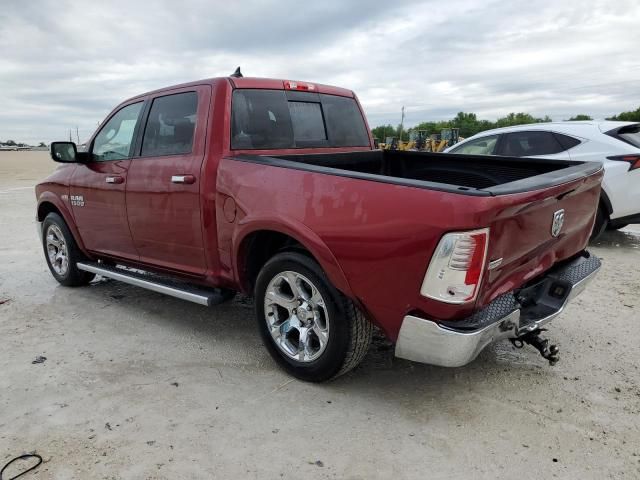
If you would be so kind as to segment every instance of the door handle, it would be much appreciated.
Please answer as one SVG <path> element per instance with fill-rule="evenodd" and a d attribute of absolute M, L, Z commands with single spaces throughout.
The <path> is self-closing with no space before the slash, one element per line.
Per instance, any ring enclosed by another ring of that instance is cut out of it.
<path fill-rule="evenodd" d="M 193 175 L 173 175 L 171 178 L 171 182 L 177 184 L 191 184 L 195 183 L 196 179 Z"/>
<path fill-rule="evenodd" d="M 105 182 L 111 184 L 120 184 L 124 183 L 124 178 L 120 176 L 108 176 L 107 178 L 106 176 Z"/>

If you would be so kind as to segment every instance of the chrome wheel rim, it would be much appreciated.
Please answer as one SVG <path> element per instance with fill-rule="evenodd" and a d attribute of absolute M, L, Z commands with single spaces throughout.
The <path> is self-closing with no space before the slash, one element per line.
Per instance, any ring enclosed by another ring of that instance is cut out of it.
<path fill-rule="evenodd" d="M 329 337 L 329 316 L 325 302 L 317 287 L 306 277 L 296 272 L 290 271 L 285 271 L 274 276 L 267 286 L 264 301 L 265 318 L 270 334 L 279 350 L 288 357 L 299 362 L 307 363 L 315 360 L 320 357 L 326 348 Z"/>
<path fill-rule="evenodd" d="M 69 268 L 68 251 L 64 237 L 60 229 L 57 225 L 51 225 L 47 228 L 46 237 L 46 249 L 50 265 L 57 274 L 64 277 L 67 273 Z"/>

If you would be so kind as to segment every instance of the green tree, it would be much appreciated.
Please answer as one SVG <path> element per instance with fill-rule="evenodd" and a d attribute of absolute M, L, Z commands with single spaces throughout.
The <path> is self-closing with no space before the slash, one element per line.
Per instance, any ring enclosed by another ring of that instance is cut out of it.
<path fill-rule="evenodd" d="M 44 142 L 40 142 L 38 146 L 38 147 L 43 148 L 41 147 L 46 147 L 46 144 Z"/>
<path fill-rule="evenodd" d="M 538 118 L 534 117 L 530 114 L 522 112 L 516 113 L 510 113 L 505 117 L 499 118 L 496 122 L 496 127 L 503 127 L 519 125 L 526 124 L 537 123 L 550 122 L 551 118 L 547 116 L 543 118 Z"/>
<path fill-rule="evenodd" d="M 640 107 L 638 107 L 635 111 L 623 112 L 617 115 L 615 115 L 609 118 L 607 118 L 607 120 L 630 121 L 640 121 Z"/>
<path fill-rule="evenodd" d="M 381 142 L 385 142 L 386 137 L 396 137 L 398 132 L 392 125 L 388 124 L 373 128 L 372 131 L 373 136 L 377 138 Z"/>
<path fill-rule="evenodd" d="M 579 114 L 575 116 L 568 119 L 570 120 L 567 121 L 583 121 L 592 120 L 594 119 L 590 116 L 585 114 Z"/>
<path fill-rule="evenodd" d="M 4 143 L 7 145 L 11 146 L 15 146 L 17 145 L 15 141 L 13 140 L 8 140 Z"/>

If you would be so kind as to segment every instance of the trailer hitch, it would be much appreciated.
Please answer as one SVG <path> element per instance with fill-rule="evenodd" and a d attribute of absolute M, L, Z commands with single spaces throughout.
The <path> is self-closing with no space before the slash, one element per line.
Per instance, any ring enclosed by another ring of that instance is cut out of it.
<path fill-rule="evenodd" d="M 510 340 L 516 348 L 523 348 L 525 343 L 530 345 L 537 349 L 543 358 L 547 359 L 551 366 L 555 365 L 559 360 L 559 347 L 556 345 L 550 344 L 550 340 L 542 337 L 541 333 L 547 330 L 545 329 L 536 329 L 520 337 Z"/>

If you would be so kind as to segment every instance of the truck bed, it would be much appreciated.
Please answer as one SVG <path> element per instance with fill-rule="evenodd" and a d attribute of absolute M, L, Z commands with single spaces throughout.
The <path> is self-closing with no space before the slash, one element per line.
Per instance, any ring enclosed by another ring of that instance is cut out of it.
<path fill-rule="evenodd" d="M 439 153 L 404 151 L 373 150 L 360 152 L 266 156 L 244 156 L 238 158 L 271 165 L 376 181 L 472 195 L 491 196 L 524 192 L 559 185 L 595 173 L 602 165 L 593 162 L 493 156 L 461 155 Z"/>

